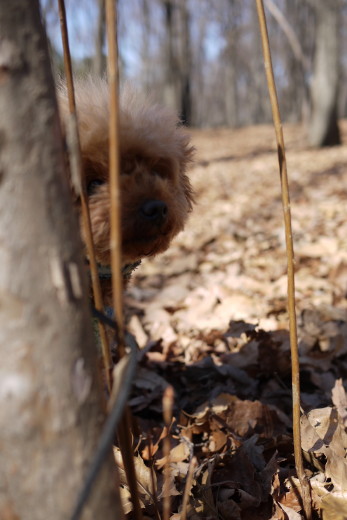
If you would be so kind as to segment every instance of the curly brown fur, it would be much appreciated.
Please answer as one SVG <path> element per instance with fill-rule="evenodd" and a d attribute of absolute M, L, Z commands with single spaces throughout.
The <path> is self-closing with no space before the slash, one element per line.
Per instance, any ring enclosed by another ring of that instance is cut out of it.
<path fill-rule="evenodd" d="M 153 256 L 166 250 L 174 236 L 182 229 L 192 208 L 193 196 L 192 189 L 186 173 L 187 167 L 192 158 L 193 150 L 187 133 L 178 123 L 177 116 L 167 109 L 143 99 L 128 87 L 120 95 L 120 127 L 121 197 L 122 261 L 123 265 L 135 262 L 146 256 Z M 102 265 L 110 265 L 110 254 L 109 243 L 110 231 L 109 214 L 110 210 L 108 158 L 109 148 L 108 130 L 109 120 L 109 94 L 107 82 L 99 78 L 89 77 L 75 81 L 76 102 L 84 172 L 89 198 L 90 213 L 97 260 Z M 58 89 L 58 97 L 63 120 L 66 119 L 68 109 L 66 87 L 61 84 Z M 82 224 L 82 238 L 84 233 Z"/>

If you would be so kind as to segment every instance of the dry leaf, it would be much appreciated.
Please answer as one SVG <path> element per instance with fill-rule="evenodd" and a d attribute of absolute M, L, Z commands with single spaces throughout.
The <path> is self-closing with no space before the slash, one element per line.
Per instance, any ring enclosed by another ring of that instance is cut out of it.
<path fill-rule="evenodd" d="M 332 399 L 333 403 L 336 407 L 341 418 L 345 426 L 347 425 L 347 397 L 342 383 L 342 379 L 336 380 L 334 388 L 332 390 Z"/>
<path fill-rule="evenodd" d="M 174 463 L 181 462 L 188 459 L 190 455 L 190 450 L 188 444 L 185 442 L 180 442 L 180 443 L 170 450 L 170 463 Z M 160 469 L 165 466 L 166 461 L 166 457 L 163 457 L 163 458 L 156 460 L 156 465 L 158 469 Z"/>
<path fill-rule="evenodd" d="M 302 520 L 302 516 L 297 512 L 293 509 L 281 503 L 282 504 L 279 504 L 282 509 L 286 514 L 288 520 Z"/>
<path fill-rule="evenodd" d="M 321 505 L 323 512 L 323 520 L 345 520 L 347 517 L 347 494 L 339 494 L 333 493 L 335 494 L 330 494 L 324 497 L 322 501 Z"/>
<path fill-rule="evenodd" d="M 191 174 L 198 201 L 185 230 L 164 254 L 143 263 L 128 289 L 128 303 L 133 309 L 142 343 L 148 339 L 147 346 L 142 352 L 130 402 L 143 440 L 154 427 L 161 432 L 161 395 L 168 383 L 175 387 L 175 423 L 171 432 L 173 445 L 177 444 L 177 462 L 171 462 L 172 492 L 176 494 L 171 515 L 179 514 L 189 457 L 178 441 L 184 433 L 199 461 L 194 477 L 189 520 L 226 518 L 287 520 L 298 517 L 300 505 L 289 482 L 296 482 L 293 455 L 291 386 L 288 332 L 286 259 L 279 185 L 272 181 L 279 175 L 272 127 L 262 126 L 237 130 L 217 129 L 193 132 L 199 156 Z M 302 417 L 302 443 L 307 455 L 305 466 L 312 488 L 314 515 L 319 519 L 321 502 L 346 487 L 345 393 L 336 379 L 345 378 L 347 371 L 347 306 L 346 291 L 347 235 L 346 202 L 347 192 L 347 122 L 341 121 L 343 143 L 341 147 L 312 150 L 306 148 L 300 128 L 286 124 L 293 218 L 293 234 L 296 252 L 296 296 L 299 321 L 301 398 L 304 408 L 312 411 Z M 159 493 L 162 488 L 162 470 L 154 465 Z M 162 457 L 157 440 L 154 447 L 155 456 Z M 139 451 L 145 456 L 145 442 L 140 439 Z M 146 515 L 154 517 L 153 511 L 146 506 Z M 335 407 L 330 409 L 332 395 Z"/>
<path fill-rule="evenodd" d="M 139 497 L 140 497 L 143 504 L 153 503 L 153 492 L 155 493 L 157 490 L 157 478 L 154 472 L 153 478 L 155 490 L 152 489 L 152 482 L 151 469 L 147 467 L 142 459 L 138 456 L 133 458 L 134 462 L 137 480 Z M 124 465 L 121 453 L 118 447 L 114 447 L 114 454 L 115 460 L 119 470 L 121 479 L 121 483 L 124 486 L 128 486 L 128 485 L 124 469 Z"/>

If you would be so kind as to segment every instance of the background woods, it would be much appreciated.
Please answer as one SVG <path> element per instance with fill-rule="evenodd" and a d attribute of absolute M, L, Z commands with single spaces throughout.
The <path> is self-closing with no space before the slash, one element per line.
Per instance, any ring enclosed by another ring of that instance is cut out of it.
<path fill-rule="evenodd" d="M 118 0 L 119 16 L 119 40 L 122 81 L 129 79 L 141 89 L 149 90 L 161 102 L 177 107 L 184 121 L 196 127 L 217 126 L 235 127 L 272 121 L 264 76 L 257 18 L 253 0 Z M 341 50 L 346 44 L 347 35 L 344 30 L 347 14 L 346 3 L 341 0 L 318 1 L 314 0 L 266 0 L 268 24 L 281 111 L 284 121 L 298 122 L 304 119 L 308 124 L 310 142 L 316 146 L 338 143 L 340 138 L 335 118 L 345 116 L 347 111 L 347 63 Z M 105 70 L 104 20 L 102 0 L 86 0 L 82 5 L 72 1 L 67 3 L 73 42 L 73 52 L 78 70 Z M 61 55 L 55 6 L 51 0 L 42 0 L 49 34 L 57 62 L 61 66 Z"/>

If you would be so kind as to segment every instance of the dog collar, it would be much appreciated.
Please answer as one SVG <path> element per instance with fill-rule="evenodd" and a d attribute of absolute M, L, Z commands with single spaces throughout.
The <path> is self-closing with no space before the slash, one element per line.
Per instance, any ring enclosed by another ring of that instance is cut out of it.
<path fill-rule="evenodd" d="M 141 264 L 141 260 L 138 260 L 138 261 L 124 265 L 121 272 L 124 280 L 129 280 L 134 270 Z M 110 280 L 112 277 L 112 273 L 111 266 L 106 266 L 98 263 L 97 265 L 99 278 L 103 280 Z M 90 261 L 86 260 L 87 265 L 89 266 L 89 262 Z"/>
<path fill-rule="evenodd" d="M 128 280 L 129 280 L 134 270 L 141 264 L 141 260 L 139 260 L 133 263 L 127 264 L 122 268 L 122 273 L 123 279 Z"/>
<path fill-rule="evenodd" d="M 111 268 L 112 267 L 99 264 L 97 264 L 97 267 L 99 278 L 103 280 L 108 280 L 112 278 L 112 273 Z"/>

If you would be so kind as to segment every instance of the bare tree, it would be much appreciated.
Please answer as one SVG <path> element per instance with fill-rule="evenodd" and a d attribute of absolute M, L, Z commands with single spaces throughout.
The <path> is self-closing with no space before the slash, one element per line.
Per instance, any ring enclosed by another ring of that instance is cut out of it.
<path fill-rule="evenodd" d="M 143 42 L 141 58 L 142 71 L 141 69 L 142 76 L 142 80 L 144 87 L 146 91 L 150 89 L 151 69 L 151 57 L 150 53 L 151 33 L 151 16 L 150 9 L 149 0 L 142 0 L 141 6 L 142 10 L 141 14 L 142 14 L 143 38 Z"/>
<path fill-rule="evenodd" d="M 340 144 L 341 141 L 337 118 L 337 108 L 340 70 L 339 61 L 339 37 L 340 29 L 339 24 L 341 7 L 340 0 L 310 0 L 315 11 L 316 19 L 316 36 L 315 40 L 316 44 L 314 64 L 314 75 L 311 88 L 312 102 L 312 112 L 309 130 L 309 137 L 310 143 L 314 146 L 328 146 Z"/>
<path fill-rule="evenodd" d="M 225 87 L 223 90 L 225 106 L 225 123 L 227 126 L 234 127 L 238 126 L 239 121 L 238 112 L 238 98 L 237 77 L 238 73 L 237 68 L 237 48 L 239 27 L 239 2 L 232 0 L 227 0 L 227 3 L 223 11 L 221 20 L 222 30 L 226 43 L 225 49 L 223 55 L 225 79 Z"/>
<path fill-rule="evenodd" d="M 174 109 L 178 109 L 178 98 L 177 79 L 179 75 L 179 71 L 178 62 L 175 45 L 174 15 L 176 6 L 173 0 L 163 0 L 165 31 L 165 54 L 164 68 L 164 100 L 167 105 Z"/>
<path fill-rule="evenodd" d="M 261 53 L 261 44 L 259 30 L 259 25 L 255 7 L 251 12 L 250 23 L 248 30 L 251 34 L 252 41 L 251 48 L 246 48 L 246 52 L 243 58 L 244 62 L 245 78 L 248 85 L 242 101 L 245 105 L 249 103 L 249 116 L 247 124 L 250 122 L 253 124 L 268 123 L 271 121 L 271 112 L 268 95 L 266 80 L 264 73 L 263 60 Z"/>
<path fill-rule="evenodd" d="M 292 52 L 287 52 L 282 55 L 282 60 L 288 64 L 286 68 L 291 72 L 288 75 L 291 79 L 285 93 L 285 97 L 286 103 L 281 102 L 286 110 L 286 115 L 295 120 L 303 120 L 307 123 L 309 114 L 310 100 L 310 96 L 307 78 L 309 77 L 310 71 L 310 63 L 308 57 L 305 53 L 302 40 L 297 33 L 296 30 L 300 31 L 303 23 L 305 23 L 305 32 L 307 33 L 306 13 L 304 12 L 307 5 L 301 3 L 299 8 L 293 0 L 288 1 L 286 7 L 287 13 L 282 12 L 276 4 L 271 0 L 265 0 L 265 4 L 268 10 L 276 21 L 284 34 Z M 300 16 L 297 15 L 300 11 Z"/>
<path fill-rule="evenodd" d="M 202 6 L 204 9 L 199 11 L 199 16 L 197 16 L 197 5 L 196 1 L 191 3 L 191 10 L 193 14 L 191 17 L 191 21 L 195 26 L 196 38 L 191 38 L 191 82 L 192 104 L 192 117 L 191 124 L 195 126 L 201 126 L 205 120 L 206 114 L 206 108 L 204 104 L 206 83 L 204 69 L 206 61 L 204 43 L 208 21 L 204 13 L 205 5 Z M 201 8 L 201 2 L 198 4 Z"/>
<path fill-rule="evenodd" d="M 65 520 L 69 518 L 96 445 L 103 421 L 101 389 L 96 377 L 97 365 L 85 288 L 76 220 L 72 212 L 69 186 L 63 167 L 64 162 L 60 136 L 60 129 L 46 40 L 40 17 L 38 0 L 0 0 L 0 112 L 1 158 L 0 209 L 0 329 L 1 333 L 0 396 L 0 519 Z M 120 516 L 111 452 L 91 498 L 89 511 L 83 518 L 115 519 Z"/>
<path fill-rule="evenodd" d="M 98 6 L 98 17 L 96 30 L 95 43 L 95 53 L 93 61 L 93 71 L 96 75 L 101 76 L 105 73 L 106 67 L 106 60 L 104 52 L 105 36 L 105 0 L 98 0 L 97 4 Z"/>
<path fill-rule="evenodd" d="M 190 29 L 190 15 L 187 3 L 187 0 L 163 0 L 165 28 L 164 78 L 164 100 L 167 105 L 178 111 L 181 118 L 185 123 L 189 124 L 191 120 L 192 101 L 191 96 L 191 52 Z"/>
<path fill-rule="evenodd" d="M 190 124 L 192 119 L 191 79 L 192 71 L 192 57 L 190 27 L 190 14 L 187 3 L 187 0 L 181 0 L 180 9 L 180 57 L 180 97 L 181 119 L 186 124 Z"/>
<path fill-rule="evenodd" d="M 155 98 L 177 110 L 185 121 L 202 126 L 235 126 L 271 122 L 271 115 L 260 49 L 258 20 L 255 14 L 254 0 L 142 0 L 118 0 L 120 19 L 119 34 L 121 79 L 131 79 L 138 88 L 150 91 Z M 268 15 L 268 25 L 279 100 L 284 121 L 308 121 L 312 111 L 311 134 L 321 131 L 324 118 L 330 121 L 329 136 L 337 135 L 336 117 L 328 118 L 322 114 L 334 109 L 327 108 L 337 96 L 340 114 L 346 111 L 347 90 L 342 80 L 347 76 L 347 61 L 341 53 L 338 44 L 339 37 L 346 38 L 338 26 L 347 15 L 346 5 L 340 0 L 280 0 L 265 0 Z M 87 10 L 87 3 L 101 6 L 103 0 L 90 0 L 85 4 L 72 2 L 77 35 L 86 40 L 86 32 L 78 27 L 79 11 Z M 54 45 L 56 21 L 51 12 L 51 0 L 41 0 L 46 7 L 47 23 Z M 101 57 L 102 41 L 99 37 L 98 54 Z M 336 85 L 340 76 L 340 88 L 336 95 Z M 89 55 L 85 65 L 90 68 L 91 59 Z M 99 74 L 103 69 L 98 64 L 96 68 Z M 103 25 L 99 16 L 99 29 Z"/>

